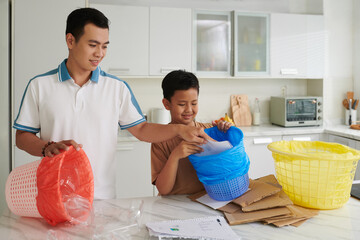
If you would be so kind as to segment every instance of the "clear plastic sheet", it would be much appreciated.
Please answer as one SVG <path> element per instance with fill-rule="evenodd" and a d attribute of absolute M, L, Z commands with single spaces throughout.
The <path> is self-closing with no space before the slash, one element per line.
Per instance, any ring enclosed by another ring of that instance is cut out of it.
<path fill-rule="evenodd" d="M 76 193 L 79 188 L 80 188 L 79 169 L 69 164 L 63 164 L 60 173 L 60 182 L 59 180 L 62 202 L 64 205 L 65 210 L 69 217 L 70 218 L 69 222 L 73 224 L 80 224 L 89 225 L 90 218 L 88 219 L 91 214 L 92 205 L 89 199 L 83 197 Z"/>
<path fill-rule="evenodd" d="M 132 239 L 134 235 L 137 236 L 139 235 L 139 239 L 143 239 L 142 233 L 140 234 L 142 223 L 143 208 L 144 202 L 140 198 L 135 200 L 129 200 L 128 204 L 120 206 L 112 203 L 111 200 L 99 200 L 94 202 L 86 223 L 73 225 L 71 222 L 60 224 L 47 232 L 47 240 L 64 240 L 73 239 L 75 236 L 79 238 L 99 240 L 119 240 Z M 79 199 L 75 199 L 76 202 Z"/>

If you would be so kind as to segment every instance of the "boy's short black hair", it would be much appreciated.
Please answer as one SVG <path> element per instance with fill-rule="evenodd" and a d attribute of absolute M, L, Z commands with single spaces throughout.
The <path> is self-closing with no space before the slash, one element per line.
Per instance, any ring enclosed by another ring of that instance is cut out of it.
<path fill-rule="evenodd" d="M 78 41 L 83 34 L 84 32 L 84 26 L 89 23 L 91 23 L 101 28 L 105 28 L 109 29 L 109 21 L 108 19 L 103 13 L 96 9 L 92 8 L 80 8 L 75 10 L 70 13 L 67 19 L 66 34 L 70 33 L 74 36 L 76 41 Z"/>
<path fill-rule="evenodd" d="M 166 75 L 162 81 L 163 97 L 169 101 L 171 101 L 171 98 L 174 94 L 176 90 L 187 90 L 191 88 L 195 88 L 199 94 L 199 83 L 197 78 L 194 74 L 190 72 L 186 72 L 185 70 L 174 70 Z"/>

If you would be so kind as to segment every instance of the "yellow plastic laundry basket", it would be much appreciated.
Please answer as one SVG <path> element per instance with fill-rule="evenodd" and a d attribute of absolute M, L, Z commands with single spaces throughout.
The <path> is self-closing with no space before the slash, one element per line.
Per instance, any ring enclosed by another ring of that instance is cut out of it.
<path fill-rule="evenodd" d="M 360 151 L 351 148 L 340 144 L 317 141 L 279 141 L 268 144 L 268 148 L 272 153 L 275 163 L 276 176 L 284 191 L 295 204 L 309 208 L 322 209 L 332 209 L 339 208 L 348 201 L 357 164 L 360 157 Z"/>

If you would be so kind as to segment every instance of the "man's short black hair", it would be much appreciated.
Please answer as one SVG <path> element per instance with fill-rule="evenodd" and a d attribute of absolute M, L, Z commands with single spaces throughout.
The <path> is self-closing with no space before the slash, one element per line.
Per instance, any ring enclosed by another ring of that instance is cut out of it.
<path fill-rule="evenodd" d="M 174 70 L 166 75 L 162 81 L 163 97 L 169 101 L 171 101 L 171 98 L 174 94 L 176 90 L 187 90 L 191 88 L 192 88 L 196 89 L 199 94 L 199 83 L 197 78 L 194 74 L 190 72 L 186 72 L 185 70 Z"/>
<path fill-rule="evenodd" d="M 105 28 L 109 29 L 109 21 L 108 19 L 103 13 L 96 9 L 92 8 L 80 8 L 75 10 L 70 13 L 67 19 L 66 34 L 71 33 L 75 38 L 77 42 L 83 34 L 84 32 L 84 26 L 89 23 L 91 23 L 101 28 Z"/>

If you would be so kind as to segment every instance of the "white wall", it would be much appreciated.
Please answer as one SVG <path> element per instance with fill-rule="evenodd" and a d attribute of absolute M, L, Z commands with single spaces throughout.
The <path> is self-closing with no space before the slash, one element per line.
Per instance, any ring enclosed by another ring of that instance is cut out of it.
<path fill-rule="evenodd" d="M 360 1 L 358 0 L 353 0 L 353 32 L 354 36 L 353 41 L 353 54 L 354 52 L 353 59 L 353 72 L 355 96 L 359 97 L 360 98 L 360 50 Z"/>
<path fill-rule="evenodd" d="M 90 3 L 109 4 L 137 5 L 148 6 L 177 7 L 182 7 L 203 9 L 226 10 L 240 9 L 243 11 L 256 11 L 271 12 L 294 13 L 322 14 L 322 4 L 323 0 L 135 0 L 89 0 Z"/>
<path fill-rule="evenodd" d="M 200 78 L 199 113 L 198 112 L 197 120 L 206 122 L 217 119 L 223 116 L 226 112 L 231 114 L 230 107 L 230 95 L 235 94 L 247 94 L 249 98 L 249 103 L 251 108 L 256 97 L 260 99 L 261 117 L 262 122 L 268 122 L 269 114 L 269 106 L 270 94 L 274 96 L 282 96 L 282 87 L 287 86 L 287 95 L 307 95 L 307 80 L 294 79 L 290 80 L 284 79 L 238 79 L 214 78 L 208 79 Z M 130 85 L 144 113 L 149 114 L 149 110 L 153 107 L 162 107 L 162 93 L 161 84 L 162 78 L 137 79 L 131 78 L 123 78 Z"/>
<path fill-rule="evenodd" d="M 10 88 L 9 83 L 9 59 L 8 50 L 9 52 L 8 39 L 9 23 L 8 19 L 9 1 L 7 0 L 0 0 L 0 54 L 0 107 L 1 111 L 0 118 L 0 151 L 1 155 L 0 164 L 0 215 L 6 207 L 5 194 L 5 184 L 9 173 L 10 159 L 10 143 L 9 139 L 10 134 L 9 125 L 9 111 L 10 107 L 9 98 L 9 92 Z"/>
<path fill-rule="evenodd" d="M 342 101 L 345 97 L 346 92 L 354 90 L 353 81 L 353 70 L 352 66 L 353 46 L 353 0 L 344 0 L 340 1 L 336 0 L 324 0 L 324 13 L 325 29 L 327 33 L 328 41 L 328 50 L 326 60 L 324 92 L 324 101 L 327 103 L 324 106 L 324 118 L 330 121 L 342 121 L 345 109 L 342 105 Z M 358 93 L 355 97 L 360 97 Z"/>

